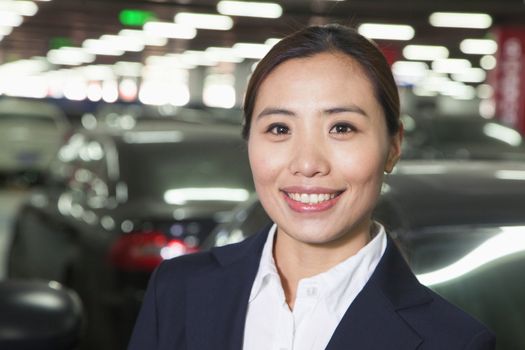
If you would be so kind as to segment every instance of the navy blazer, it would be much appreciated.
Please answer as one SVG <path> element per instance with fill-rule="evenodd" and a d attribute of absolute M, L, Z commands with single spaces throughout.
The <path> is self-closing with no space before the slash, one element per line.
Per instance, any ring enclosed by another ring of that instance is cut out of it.
<path fill-rule="evenodd" d="M 260 258 L 268 232 L 268 228 L 243 242 L 165 261 L 153 273 L 127 350 L 241 350 L 249 296 L 258 268 Z M 357 349 L 362 350 L 409 350 L 413 349 L 436 350 L 454 350 L 458 349 L 483 350 L 495 349 L 494 335 L 483 325 L 418 282 L 399 252 L 392 240 L 388 238 L 387 248 L 372 276 L 346 312 L 335 331 L 326 349 L 331 350 Z"/>

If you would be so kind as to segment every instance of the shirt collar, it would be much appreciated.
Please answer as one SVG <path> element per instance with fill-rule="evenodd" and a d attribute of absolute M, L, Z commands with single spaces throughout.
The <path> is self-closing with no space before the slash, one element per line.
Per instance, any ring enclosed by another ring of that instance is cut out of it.
<path fill-rule="evenodd" d="M 324 290 L 320 292 L 331 299 L 341 300 L 346 295 L 351 283 L 356 280 L 358 285 L 353 285 L 352 289 L 358 288 L 360 290 L 366 283 L 378 264 L 386 248 L 387 242 L 385 230 L 383 226 L 378 222 L 374 222 L 374 230 L 375 234 L 371 241 L 354 255 L 350 257 L 333 267 L 329 270 L 317 275 L 301 280 L 300 283 L 314 283 L 322 286 Z M 280 281 L 273 255 L 273 247 L 277 226 L 275 223 L 270 229 L 261 256 L 259 268 L 253 284 L 249 300 L 250 303 L 255 299 L 270 278 L 276 278 Z M 352 278 L 357 275 L 361 278 Z"/>

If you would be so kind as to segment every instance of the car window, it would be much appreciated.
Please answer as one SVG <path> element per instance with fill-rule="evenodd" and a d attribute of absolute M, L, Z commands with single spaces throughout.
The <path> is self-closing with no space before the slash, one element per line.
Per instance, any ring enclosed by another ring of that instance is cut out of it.
<path fill-rule="evenodd" d="M 412 268 L 422 283 L 433 289 L 445 298 L 484 322 L 498 335 L 498 349 L 525 349 L 525 312 L 525 298 L 525 280 L 522 276 L 525 268 L 525 226 L 489 227 L 466 227 L 446 227 L 422 230 L 412 233 L 401 245 Z"/>
<path fill-rule="evenodd" d="M 182 188 L 217 188 L 246 189 L 251 192 L 253 186 L 244 144 L 242 142 L 224 141 L 179 142 L 124 144 L 119 155 L 120 160 L 121 176 L 127 184 L 129 197 L 154 197 L 161 199 L 168 190 Z"/>

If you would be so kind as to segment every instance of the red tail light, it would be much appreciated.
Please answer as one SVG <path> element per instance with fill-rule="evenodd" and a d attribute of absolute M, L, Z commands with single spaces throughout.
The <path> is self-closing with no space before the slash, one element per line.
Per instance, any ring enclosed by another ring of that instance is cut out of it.
<path fill-rule="evenodd" d="M 171 239 L 162 232 L 150 231 L 148 232 L 134 232 L 120 236 L 118 240 L 113 245 L 110 252 L 110 261 L 117 267 L 123 270 L 132 271 L 151 271 L 163 261 L 163 260 L 190 253 L 196 252 L 198 249 L 189 246 L 183 241 L 179 239 Z"/>

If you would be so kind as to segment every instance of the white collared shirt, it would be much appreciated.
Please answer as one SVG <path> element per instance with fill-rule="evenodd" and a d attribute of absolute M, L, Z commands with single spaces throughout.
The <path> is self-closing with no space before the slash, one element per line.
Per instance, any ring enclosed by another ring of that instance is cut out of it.
<path fill-rule="evenodd" d="M 386 234 L 382 225 L 376 223 L 376 235 L 369 243 L 354 255 L 323 273 L 299 281 L 293 311 L 288 307 L 272 253 L 276 228 L 276 224 L 271 228 L 261 256 L 260 265 L 250 295 L 244 333 L 243 350 L 322 350 L 326 348 L 337 326 L 352 302 L 368 281 L 384 253 L 387 243 Z"/>

